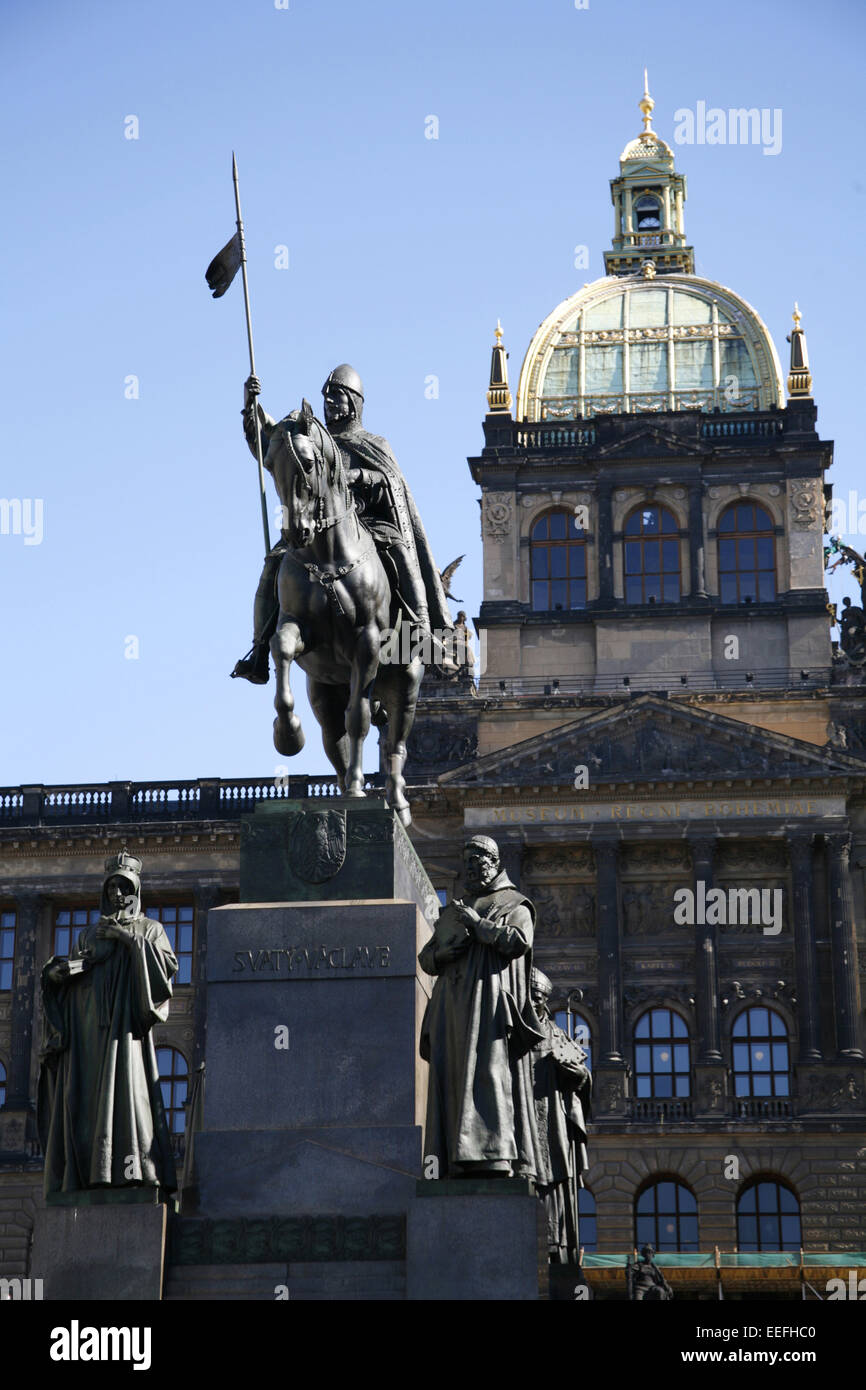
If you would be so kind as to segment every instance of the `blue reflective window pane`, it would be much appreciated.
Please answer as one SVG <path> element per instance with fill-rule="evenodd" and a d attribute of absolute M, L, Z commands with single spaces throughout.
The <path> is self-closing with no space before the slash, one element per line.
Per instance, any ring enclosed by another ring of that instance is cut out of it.
<path fill-rule="evenodd" d="M 662 558 L 663 568 L 667 573 L 679 571 L 680 550 L 678 541 L 667 541 L 662 542 Z"/>
<path fill-rule="evenodd" d="M 569 549 L 569 560 L 570 574 L 574 577 L 585 577 L 586 573 L 586 549 L 584 545 L 572 545 Z"/>
<path fill-rule="evenodd" d="M 740 1250 L 757 1250 L 757 1222 L 754 1216 L 741 1216 L 738 1223 L 738 1242 Z"/>
<path fill-rule="evenodd" d="M 663 598 L 664 602 L 677 602 L 680 597 L 680 580 L 678 575 L 669 575 L 664 578 L 663 585 Z"/>
<path fill-rule="evenodd" d="M 557 609 L 564 610 L 567 604 L 567 583 L 563 580 L 556 580 L 550 582 L 551 600 L 551 610 L 556 611 Z"/>
<path fill-rule="evenodd" d="M 788 1049 L 786 1043 L 774 1043 L 772 1046 L 772 1060 L 774 1069 L 778 1071 L 787 1071 L 788 1067 Z"/>
<path fill-rule="evenodd" d="M 0 990 L 7 991 L 11 989 L 12 977 L 12 966 L 11 962 L 5 962 L 0 965 Z"/>
<path fill-rule="evenodd" d="M 664 1044 L 653 1044 L 653 1069 L 657 1072 L 670 1072 L 673 1067 L 672 1046 Z"/>
<path fill-rule="evenodd" d="M 734 509 L 730 507 L 722 516 L 719 520 L 717 529 L 721 532 L 728 532 L 734 530 L 734 524 L 735 520 Z"/>
<path fill-rule="evenodd" d="M 192 949 L 192 924 L 183 924 L 180 929 L 180 948 L 182 952 L 190 952 Z"/>
<path fill-rule="evenodd" d="M 790 1094 L 789 1085 L 789 1078 L 787 1074 L 776 1073 L 774 1080 L 775 1082 L 775 1095 L 782 1097 L 786 1097 Z"/>
<path fill-rule="evenodd" d="M 679 1098 L 685 1098 L 689 1096 L 690 1092 L 690 1079 L 688 1075 L 679 1075 L 676 1079 L 676 1096 Z"/>
<path fill-rule="evenodd" d="M 768 1036 L 770 1024 L 769 1022 L 770 1016 L 769 1011 L 762 1007 L 749 1010 L 749 1023 L 751 1032 L 753 1036 Z"/>
<path fill-rule="evenodd" d="M 754 530 L 754 507 L 750 504 L 738 504 L 736 507 L 736 529 L 742 532 Z"/>
<path fill-rule="evenodd" d="M 759 1212 L 775 1212 L 778 1206 L 778 1200 L 779 1184 L 764 1181 L 757 1184 L 757 1207 Z"/>
<path fill-rule="evenodd" d="M 677 1071 L 684 1072 L 689 1069 L 689 1049 L 687 1044 L 676 1044 L 674 1048 L 674 1064 Z"/>
<path fill-rule="evenodd" d="M 732 1028 L 732 1036 L 742 1036 L 746 1034 L 747 1030 L 747 1013 L 741 1013 L 736 1019 Z"/>
<path fill-rule="evenodd" d="M 658 1209 L 662 1211 L 672 1211 L 676 1210 L 676 1184 L 668 1181 L 658 1183 L 656 1188 Z"/>
<path fill-rule="evenodd" d="M 737 567 L 742 570 L 755 569 L 755 543 L 753 539 L 747 538 L 742 538 L 737 541 Z"/>
<path fill-rule="evenodd" d="M 747 1074 L 737 1073 L 735 1077 L 735 1095 L 739 1097 L 748 1097 L 750 1094 L 750 1079 Z"/>
<path fill-rule="evenodd" d="M 793 1192 L 780 1184 L 778 1189 L 779 1193 L 779 1206 L 781 1211 L 789 1213 L 799 1211 L 799 1204 Z"/>
<path fill-rule="evenodd" d="M 671 1013 L 667 1010 L 656 1009 L 651 1011 L 652 1036 L 663 1038 L 670 1036 L 671 1028 Z"/>
<path fill-rule="evenodd" d="M 633 512 L 627 519 L 624 529 L 624 534 L 629 535 L 636 535 L 640 534 L 641 526 L 641 516 L 640 512 Z"/>
<path fill-rule="evenodd" d="M 638 1021 L 635 1027 L 635 1037 L 649 1037 L 650 1018 L 649 1014 L 644 1013 Z"/>
<path fill-rule="evenodd" d="M 759 569 L 767 570 L 774 568 L 774 557 L 773 552 L 774 548 L 773 539 L 769 537 L 760 538 L 756 541 L 757 557 L 757 564 Z"/>
<path fill-rule="evenodd" d="M 563 546 L 557 546 L 551 548 L 549 552 L 551 568 L 551 577 L 557 579 L 566 577 L 567 571 L 567 549 Z"/>
<path fill-rule="evenodd" d="M 775 577 L 773 573 L 760 573 L 758 577 L 758 598 L 762 601 L 769 601 L 774 599 L 776 595 Z"/>
<path fill-rule="evenodd" d="M 738 597 L 736 579 L 732 576 L 728 576 L 722 575 L 720 579 L 720 595 L 722 603 L 736 603 Z"/>
<path fill-rule="evenodd" d="M 648 541 L 643 544 L 644 560 L 644 567 L 646 573 L 653 574 L 658 573 L 660 569 L 660 543 L 653 541 Z"/>
<path fill-rule="evenodd" d="M 782 1248 L 790 1250 L 796 1250 L 800 1248 L 801 1242 L 801 1227 L 799 1217 L 789 1216 L 781 1216 L 781 1226 Z"/>
<path fill-rule="evenodd" d="M 671 1012 L 672 1037 L 688 1037 L 688 1031 L 684 1020 L 678 1014 Z"/>
<path fill-rule="evenodd" d="M 572 580 L 570 586 L 570 608 L 573 610 L 586 607 L 586 582 L 583 580 Z"/>
<path fill-rule="evenodd" d="M 661 578 L 657 575 L 648 575 L 644 581 L 644 598 L 647 603 L 651 600 L 658 602 L 661 600 Z"/>
<path fill-rule="evenodd" d="M 187 955 L 179 958 L 177 975 L 175 977 L 178 984 L 183 985 L 191 983 L 191 958 Z"/>
<path fill-rule="evenodd" d="M 772 1095 L 772 1079 L 769 1075 L 753 1074 L 752 1079 L 752 1095 L 756 1097 L 766 1097 Z"/>
<path fill-rule="evenodd" d="M 546 581 L 535 581 L 532 586 L 532 606 L 534 611 L 543 611 L 547 610 L 548 604 L 548 586 Z"/>
<path fill-rule="evenodd" d="M 742 1195 L 739 1205 L 739 1209 L 743 1212 L 747 1213 L 756 1211 L 756 1201 L 757 1193 L 754 1185 L 748 1188 Z"/>
<path fill-rule="evenodd" d="M 532 540 L 543 540 L 548 539 L 548 518 L 545 516 L 538 520 L 534 525 L 532 529 L 531 536 Z"/>
<path fill-rule="evenodd" d="M 768 1016 L 770 1021 L 771 1031 L 773 1036 L 787 1036 L 787 1029 L 784 1021 L 780 1015 L 774 1011 L 768 1011 Z"/>
<path fill-rule="evenodd" d="M 631 578 L 627 578 L 625 585 L 625 594 L 626 602 L 630 604 L 639 604 L 642 600 L 642 587 L 640 579 Z"/>
<path fill-rule="evenodd" d="M 659 530 L 659 508 L 651 508 L 644 510 L 641 514 L 642 529 L 644 534 L 657 534 Z"/>
<path fill-rule="evenodd" d="M 14 939 L 15 935 L 14 930 L 3 930 L 0 934 L 0 956 L 9 957 L 13 954 L 14 948 Z"/>
<path fill-rule="evenodd" d="M 757 505 L 752 509 L 753 515 L 753 529 L 758 530 L 774 530 L 773 521 L 769 513 L 762 507 Z"/>
<path fill-rule="evenodd" d="M 549 517 L 550 534 L 550 538 L 554 540 L 562 539 L 566 539 L 566 515 L 561 512 L 556 512 Z"/>
<path fill-rule="evenodd" d="M 637 1044 L 635 1050 L 635 1065 L 637 1070 L 641 1072 L 648 1072 L 650 1069 L 650 1047 L 645 1044 Z"/>
<path fill-rule="evenodd" d="M 753 1071 L 765 1072 L 770 1070 L 770 1054 L 769 1045 L 752 1043 L 751 1046 L 751 1067 Z"/>
<path fill-rule="evenodd" d="M 548 574 L 548 551 L 546 548 L 534 547 L 531 552 L 531 571 L 532 577 L 536 579 L 547 578 Z"/>
<path fill-rule="evenodd" d="M 625 568 L 626 574 L 635 574 L 640 572 L 641 568 L 641 544 L 638 542 L 625 542 Z"/>

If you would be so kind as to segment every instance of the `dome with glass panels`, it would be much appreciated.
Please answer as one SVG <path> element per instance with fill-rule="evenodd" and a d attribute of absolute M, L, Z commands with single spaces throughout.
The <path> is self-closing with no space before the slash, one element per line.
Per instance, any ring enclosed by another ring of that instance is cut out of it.
<path fill-rule="evenodd" d="M 755 310 L 730 290 L 694 275 L 674 273 L 651 279 L 642 274 L 606 277 L 587 286 L 557 307 L 536 332 L 523 364 L 518 391 L 517 419 L 563 419 L 600 414 L 674 411 L 692 409 L 732 411 L 763 410 L 784 404 L 781 366 L 768 331 Z"/>
<path fill-rule="evenodd" d="M 645 85 L 641 107 L 645 129 L 622 150 L 619 177 L 610 182 L 616 221 L 611 249 L 605 253 L 606 276 L 586 286 L 559 305 L 539 327 L 526 354 L 520 376 L 516 415 L 521 420 L 564 420 L 597 415 L 690 410 L 753 411 L 784 405 L 782 370 L 771 336 L 756 311 L 733 291 L 694 273 L 694 252 L 686 243 L 684 223 L 685 178 L 675 170 L 672 149 L 651 129 L 652 100 Z"/>

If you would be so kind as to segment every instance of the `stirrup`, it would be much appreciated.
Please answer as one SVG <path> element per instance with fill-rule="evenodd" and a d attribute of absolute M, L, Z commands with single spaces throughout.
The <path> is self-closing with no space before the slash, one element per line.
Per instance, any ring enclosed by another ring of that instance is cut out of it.
<path fill-rule="evenodd" d="M 237 662 L 233 670 L 230 674 L 231 678 L 241 677 L 256 685 L 264 685 L 268 683 L 270 675 L 267 648 L 264 643 L 254 643 L 249 652 Z"/>

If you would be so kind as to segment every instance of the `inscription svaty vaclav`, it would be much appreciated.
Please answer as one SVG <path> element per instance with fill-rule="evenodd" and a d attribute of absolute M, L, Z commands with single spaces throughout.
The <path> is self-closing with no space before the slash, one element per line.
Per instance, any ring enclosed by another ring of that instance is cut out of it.
<path fill-rule="evenodd" d="M 390 946 L 340 946 L 329 948 L 324 945 L 315 946 L 293 947 L 235 951 L 233 973 L 270 971 L 276 973 L 284 970 L 289 973 L 299 969 L 316 970 L 341 969 L 384 970 L 390 966 L 391 950 Z"/>

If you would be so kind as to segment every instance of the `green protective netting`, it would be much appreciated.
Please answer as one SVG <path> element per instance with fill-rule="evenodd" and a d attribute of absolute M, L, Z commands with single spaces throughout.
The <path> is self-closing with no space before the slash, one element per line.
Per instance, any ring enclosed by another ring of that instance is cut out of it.
<path fill-rule="evenodd" d="M 740 1253 L 720 1252 L 720 1268 L 766 1268 L 779 1267 L 798 1268 L 800 1264 L 799 1252 L 746 1252 Z"/>
<path fill-rule="evenodd" d="M 866 1266 L 866 1252 L 813 1252 L 805 1253 L 803 1257 L 803 1264 L 807 1267 L 821 1266 L 826 1267 L 861 1267 Z"/>
<path fill-rule="evenodd" d="M 682 1267 L 699 1268 L 714 1267 L 714 1254 L 694 1253 L 661 1253 L 654 1256 L 655 1263 L 660 1267 Z M 583 1257 L 583 1268 L 619 1267 L 624 1269 L 628 1257 L 626 1253 L 618 1254 L 587 1254 Z"/>

